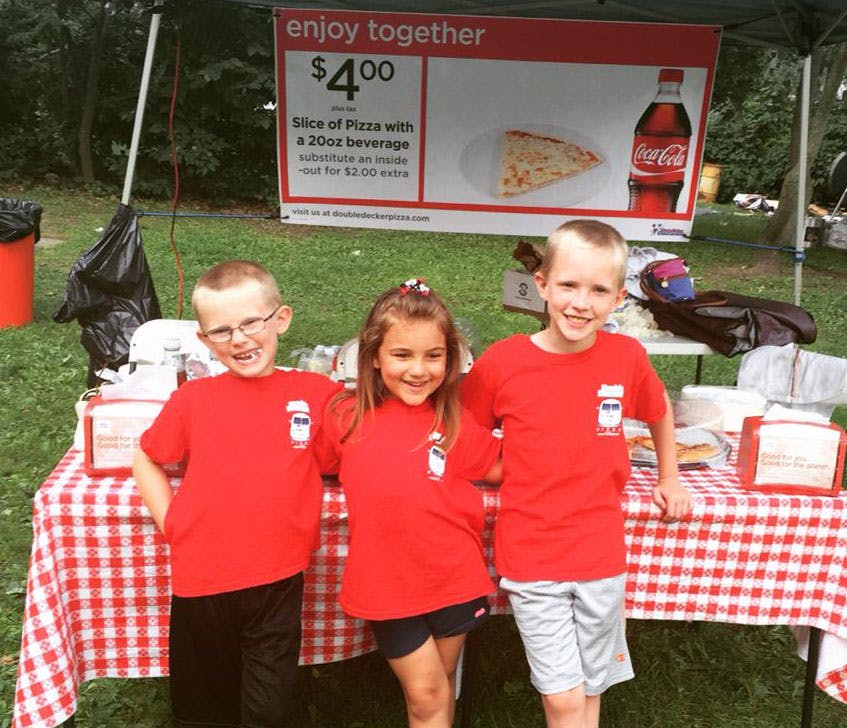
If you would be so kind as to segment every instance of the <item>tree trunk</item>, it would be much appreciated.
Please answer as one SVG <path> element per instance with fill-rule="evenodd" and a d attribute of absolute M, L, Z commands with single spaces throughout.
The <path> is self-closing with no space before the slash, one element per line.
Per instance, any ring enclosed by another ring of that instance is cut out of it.
<path fill-rule="evenodd" d="M 80 125 L 78 135 L 78 150 L 81 174 L 84 180 L 91 182 L 95 180 L 93 161 L 91 150 L 91 135 L 95 114 L 101 66 L 102 52 L 108 24 L 111 14 L 108 8 L 108 2 L 100 5 L 92 39 L 85 93 L 81 113 Z"/>
<path fill-rule="evenodd" d="M 825 51 L 818 49 L 813 52 L 812 57 L 808 151 L 809 167 L 818 153 L 839 87 L 847 70 L 847 43 L 842 43 Z M 796 241 L 797 207 L 801 110 L 801 88 L 798 87 L 791 138 L 791 154 L 792 164 L 785 176 L 779 195 L 779 207 L 769 222 L 763 236 L 765 241 L 772 244 L 794 246 Z M 806 177 L 806 197 L 803 207 L 805 211 L 811 198 L 812 192 L 808 167 L 805 171 Z"/>
<path fill-rule="evenodd" d="M 69 161 L 73 159 L 72 126 L 72 96 L 73 76 L 72 69 L 71 36 L 67 19 L 69 8 L 66 0 L 56 0 L 54 7 L 59 26 L 58 42 L 59 46 L 57 75 L 58 79 L 60 115 L 63 151 Z"/>

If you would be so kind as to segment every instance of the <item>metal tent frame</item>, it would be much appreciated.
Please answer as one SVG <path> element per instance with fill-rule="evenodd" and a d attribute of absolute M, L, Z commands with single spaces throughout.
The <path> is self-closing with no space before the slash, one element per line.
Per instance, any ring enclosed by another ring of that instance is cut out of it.
<path fill-rule="evenodd" d="M 847 9 L 843 0 L 639 0 L 635 1 L 599 0 L 538 0 L 527 2 L 512 0 L 420 0 L 412 3 L 407 0 L 318 0 L 285 2 L 281 0 L 225 0 L 231 3 L 253 7 L 282 7 L 471 15 L 485 15 L 636 22 L 655 22 L 716 25 L 722 27 L 722 37 L 730 44 L 794 49 L 802 58 L 801 115 L 799 168 L 807 173 L 798 175 L 797 215 L 794 251 L 794 304 L 800 305 L 804 254 L 806 180 L 808 173 L 808 143 L 811 73 L 811 52 L 823 45 L 847 41 Z M 159 25 L 164 1 L 156 0 L 153 9 L 122 198 L 122 204 L 129 204 L 146 99 Z"/>

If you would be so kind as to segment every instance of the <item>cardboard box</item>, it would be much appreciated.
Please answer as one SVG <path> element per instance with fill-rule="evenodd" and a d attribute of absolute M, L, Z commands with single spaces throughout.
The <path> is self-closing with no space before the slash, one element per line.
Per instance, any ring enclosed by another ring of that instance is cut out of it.
<path fill-rule="evenodd" d="M 88 400 L 83 421 L 85 455 L 83 464 L 88 475 L 131 475 L 133 458 L 142 434 L 152 423 L 164 405 L 164 401 L 113 399 L 104 400 L 98 396 Z M 181 475 L 183 464 L 173 464 L 165 467 L 169 475 Z"/>
<path fill-rule="evenodd" d="M 771 492 L 835 496 L 840 494 L 847 438 L 843 429 L 836 424 L 775 420 L 764 420 L 760 415 L 744 419 L 738 458 L 738 474 L 743 486 L 749 489 Z"/>
<path fill-rule="evenodd" d="M 546 302 L 539 296 L 532 274 L 524 270 L 505 270 L 503 276 L 503 293 L 502 304 L 505 310 L 531 315 L 543 322 L 547 322 Z"/>

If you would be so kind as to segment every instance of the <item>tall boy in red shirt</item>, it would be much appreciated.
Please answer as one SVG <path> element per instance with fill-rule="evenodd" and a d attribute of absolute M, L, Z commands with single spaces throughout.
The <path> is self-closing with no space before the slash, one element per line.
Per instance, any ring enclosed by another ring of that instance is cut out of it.
<path fill-rule="evenodd" d="M 503 471 L 498 518 L 495 528 L 495 565 L 511 604 L 530 665 L 531 680 L 541 695 L 548 728 L 598 728 L 601 692 L 633 675 L 624 635 L 623 609 L 626 563 L 623 516 L 619 497 L 631 470 L 621 421 L 624 416 L 647 421 L 657 450 L 658 480 L 652 496 L 668 520 L 681 519 L 690 509 L 690 496 L 678 481 L 672 414 L 663 384 L 650 365 L 645 350 L 636 339 L 599 330 L 626 293 L 624 286 L 628 247 L 615 228 L 595 220 L 575 220 L 561 226 L 551 234 L 535 283 L 550 315 L 547 328 L 533 336 L 516 335 L 494 344 L 480 357 L 462 384 L 463 403 L 484 426 L 503 425 Z"/>
<path fill-rule="evenodd" d="M 275 369 L 277 337 L 288 329 L 293 311 L 283 304 L 274 278 L 265 268 L 249 261 L 229 261 L 216 265 L 200 277 L 191 300 L 200 326 L 199 337 L 229 371 L 218 376 L 190 381 L 175 391 L 152 426 L 143 434 L 133 467 L 140 494 L 170 546 L 172 588 L 169 669 L 174 725 L 178 727 L 278 728 L 288 721 L 290 690 L 295 677 L 300 649 L 303 572 L 317 543 L 323 484 L 311 450 L 327 401 L 340 387 L 321 374 Z M 185 459 L 188 469 L 175 494 L 161 465 Z"/>

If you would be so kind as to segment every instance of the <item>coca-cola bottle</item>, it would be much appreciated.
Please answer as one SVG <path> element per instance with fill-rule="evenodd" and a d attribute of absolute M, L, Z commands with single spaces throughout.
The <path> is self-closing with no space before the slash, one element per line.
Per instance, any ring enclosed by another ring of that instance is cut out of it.
<path fill-rule="evenodd" d="M 691 132 L 690 120 L 680 98 L 680 85 L 683 79 L 683 70 L 666 68 L 659 71 L 657 95 L 641 116 L 635 127 L 629 178 L 629 210 L 654 214 L 674 212 L 680 192 L 683 186 Z"/>

